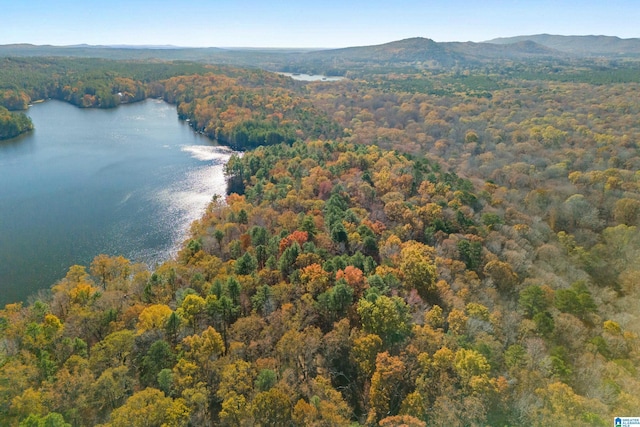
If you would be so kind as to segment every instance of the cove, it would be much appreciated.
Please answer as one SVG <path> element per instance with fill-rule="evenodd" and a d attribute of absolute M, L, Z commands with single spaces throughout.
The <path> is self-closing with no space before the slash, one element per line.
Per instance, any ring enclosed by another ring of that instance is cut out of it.
<path fill-rule="evenodd" d="M 122 255 L 132 260 L 153 265 L 171 257 L 186 237 L 190 223 L 201 216 L 205 208 L 215 194 L 224 194 L 225 184 L 223 173 L 224 164 L 233 152 L 194 132 L 187 124 L 178 119 L 175 107 L 159 100 L 147 100 L 139 103 L 122 105 L 114 109 L 81 109 L 59 101 L 49 101 L 32 106 L 27 112 L 36 127 L 32 133 L 0 143 L 0 304 L 22 301 L 39 290 L 48 288 L 65 275 L 72 264 L 87 265 L 97 254 Z"/>

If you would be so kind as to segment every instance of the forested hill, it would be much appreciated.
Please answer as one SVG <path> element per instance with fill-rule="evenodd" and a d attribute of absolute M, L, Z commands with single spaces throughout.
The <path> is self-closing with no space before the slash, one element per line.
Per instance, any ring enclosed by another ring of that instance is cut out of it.
<path fill-rule="evenodd" d="M 325 70 L 331 70 L 331 64 L 339 69 L 344 70 L 348 67 L 379 66 L 395 64 L 422 63 L 430 67 L 449 68 L 455 65 L 476 66 L 491 60 L 502 60 L 548 58 L 563 58 L 566 54 L 531 41 L 518 42 L 505 45 L 486 43 L 441 43 L 428 39 L 418 37 L 379 45 L 327 50 L 313 49 L 249 49 L 189 48 L 161 48 L 90 46 L 58 46 L 6 45 L 0 46 L 0 56 L 35 56 L 88 57 L 123 60 L 147 60 L 151 59 L 200 61 L 210 63 L 258 67 L 276 70 L 282 70 L 293 67 L 321 67 Z"/>
<path fill-rule="evenodd" d="M 427 38 L 416 37 L 377 45 L 325 50 L 319 49 L 279 49 L 201 48 L 122 46 L 39 46 L 24 44 L 0 45 L 0 57 L 31 57 L 38 56 L 94 58 L 126 60 L 195 61 L 206 63 L 256 67 L 271 70 L 343 75 L 349 72 L 375 69 L 380 70 L 408 67 L 423 69 L 449 70 L 453 68 L 480 68 L 498 63 L 508 67 L 510 61 L 578 61 L 596 56 L 615 57 L 640 56 L 640 42 L 636 39 L 624 39 L 600 36 L 564 36 L 536 35 L 497 39 L 484 43 L 462 42 L 436 42 Z"/>
<path fill-rule="evenodd" d="M 19 113 L 11 112 L 2 106 L 0 104 L 0 140 L 13 138 L 23 133 L 33 130 L 33 125 L 30 119 L 23 113 Z"/>
<path fill-rule="evenodd" d="M 260 70 L 208 65 L 184 61 L 164 62 L 118 61 L 83 58 L 0 58 L 0 107 L 12 110 L 25 110 L 32 101 L 52 98 L 62 100 L 82 108 L 114 108 L 121 104 L 139 101 L 150 97 L 161 98 L 177 106 L 180 119 L 188 120 L 193 128 L 211 138 L 240 150 L 283 142 L 291 143 L 297 139 L 323 136 L 330 138 L 340 136 L 343 130 L 324 112 L 318 109 L 304 96 L 304 85 L 282 76 Z M 25 130 L 32 129 L 30 121 L 20 113 L 6 113 L 1 116 L 0 135 L 15 136 L 17 123 Z"/>
<path fill-rule="evenodd" d="M 362 62 L 375 63 L 399 63 L 432 62 L 442 67 L 448 68 L 457 64 L 476 64 L 491 59 L 519 59 L 561 56 L 559 52 L 533 42 L 528 42 L 499 45 L 487 43 L 457 42 L 449 42 L 439 43 L 429 39 L 417 37 L 393 42 L 381 45 L 309 52 L 304 55 L 311 60 L 330 59 L 358 63 Z"/>
<path fill-rule="evenodd" d="M 538 35 L 522 36 L 499 38 L 487 41 L 489 43 L 504 45 L 510 45 L 527 41 L 536 43 L 558 51 L 565 52 L 580 56 L 612 56 L 617 57 L 632 56 L 636 57 L 640 56 L 640 39 L 636 38 L 622 39 L 618 37 L 589 35 L 591 36 L 566 36 L 543 34 Z"/>

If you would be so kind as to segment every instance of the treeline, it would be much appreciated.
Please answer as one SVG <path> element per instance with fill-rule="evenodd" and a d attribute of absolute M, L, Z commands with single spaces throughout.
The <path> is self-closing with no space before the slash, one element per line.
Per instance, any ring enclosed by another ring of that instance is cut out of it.
<path fill-rule="evenodd" d="M 285 77 L 270 73 L 256 70 L 249 74 L 232 77 L 221 75 L 210 75 L 172 78 L 163 82 L 163 96 L 169 102 L 177 104 L 179 118 L 188 119 L 195 130 L 221 142 L 241 150 L 254 148 L 263 145 L 272 145 L 284 142 L 290 144 L 297 140 L 305 140 L 311 138 L 335 138 L 341 135 L 343 129 L 323 111 L 315 107 L 305 94 L 302 86 Z"/>
<path fill-rule="evenodd" d="M 1 58 L 0 63 L 0 103 L 10 110 L 24 110 L 32 100 L 52 98 L 62 100 L 83 108 L 113 108 L 122 103 L 136 102 L 151 97 L 160 97 L 177 105 L 179 117 L 189 121 L 195 130 L 234 148 L 241 150 L 311 138 L 334 138 L 340 136 L 342 131 L 324 112 L 315 108 L 305 96 L 302 84 L 297 84 L 290 79 L 260 70 L 245 70 L 188 63 L 149 63 L 83 59 Z"/>
<path fill-rule="evenodd" d="M 112 108 L 121 103 L 138 101 L 150 96 L 148 84 L 174 76 L 208 72 L 214 69 L 201 64 L 182 62 L 172 62 L 112 61 L 108 60 L 84 58 L 0 58 L 0 103 L 10 110 L 25 110 L 31 101 L 53 98 L 68 102 L 79 107 Z"/>
<path fill-rule="evenodd" d="M 33 130 L 33 125 L 29 117 L 28 117 L 23 113 L 17 113 L 8 111 L 5 107 L 0 106 L 0 140 L 13 138 L 23 133 Z"/>

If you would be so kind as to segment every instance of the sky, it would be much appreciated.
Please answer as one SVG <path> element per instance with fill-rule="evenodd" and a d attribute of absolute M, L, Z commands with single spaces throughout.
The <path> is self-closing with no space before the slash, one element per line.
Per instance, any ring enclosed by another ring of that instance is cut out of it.
<path fill-rule="evenodd" d="M 546 33 L 564 35 L 607 35 L 628 38 L 640 38 L 640 0 L 367 0 L 317 0 L 313 2 L 282 0 L 259 1 L 255 0 L 182 0 L 0 0 L 0 44 L 25 43 L 59 45 L 91 44 L 96 45 L 167 45 L 190 47 L 306 47 L 331 48 L 380 44 L 412 37 L 426 37 L 439 42 L 452 41 L 485 41 L 493 38 Z"/>

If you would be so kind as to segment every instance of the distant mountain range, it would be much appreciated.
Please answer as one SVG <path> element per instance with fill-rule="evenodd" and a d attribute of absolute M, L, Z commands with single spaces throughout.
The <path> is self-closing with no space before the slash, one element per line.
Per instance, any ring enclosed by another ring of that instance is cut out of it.
<path fill-rule="evenodd" d="M 593 35 L 583 36 L 566 36 L 543 34 L 538 35 L 522 36 L 503 38 L 497 38 L 489 41 L 486 43 L 505 45 L 510 45 L 514 43 L 529 42 L 533 42 L 545 46 L 549 48 L 579 56 L 635 56 L 640 55 L 640 38 L 620 39 L 622 38 L 611 36 L 597 36 Z"/>
<path fill-rule="evenodd" d="M 542 34 L 538 35 L 500 38 L 481 43 L 467 42 L 436 42 L 427 38 L 411 38 L 379 45 L 323 50 L 314 49 L 204 48 L 184 48 L 172 46 L 91 46 L 87 45 L 65 46 L 38 46 L 26 44 L 0 45 L 0 56 L 48 56 L 93 57 L 112 59 L 147 60 L 147 59 L 200 61 L 210 63 L 257 67 L 282 71 L 341 74 L 347 71 L 365 67 L 391 67 L 418 66 L 426 68 L 448 68 L 456 65 L 471 66 L 504 60 L 528 60 L 535 59 L 564 60 L 596 57 L 640 57 L 640 39 L 624 39 L 606 36 L 562 36 Z"/>
<path fill-rule="evenodd" d="M 460 42 L 451 42 L 439 43 L 427 38 L 416 37 L 388 43 L 380 45 L 318 51 L 306 55 L 321 58 L 333 57 L 356 62 L 370 61 L 381 62 L 410 62 L 435 61 L 443 65 L 451 65 L 457 62 L 480 61 L 488 59 L 497 59 L 502 58 L 506 59 L 557 56 L 560 52 L 538 44 L 534 42 L 525 41 L 502 45 L 486 43 Z"/>

